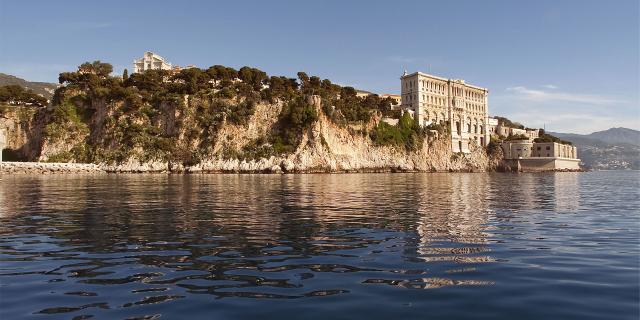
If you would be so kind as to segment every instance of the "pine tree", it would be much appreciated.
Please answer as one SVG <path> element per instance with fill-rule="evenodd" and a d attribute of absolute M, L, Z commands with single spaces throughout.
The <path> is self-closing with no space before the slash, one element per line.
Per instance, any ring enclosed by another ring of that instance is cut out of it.
<path fill-rule="evenodd" d="M 128 70 L 125 68 L 123 72 L 123 76 L 122 77 L 123 81 L 126 81 L 128 78 Z"/>

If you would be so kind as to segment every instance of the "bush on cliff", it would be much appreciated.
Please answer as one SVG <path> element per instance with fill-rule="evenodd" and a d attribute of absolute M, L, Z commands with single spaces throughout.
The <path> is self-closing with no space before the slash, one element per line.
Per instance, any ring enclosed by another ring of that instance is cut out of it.
<path fill-rule="evenodd" d="M 486 147 L 486 151 L 489 156 L 492 156 L 498 154 L 498 152 L 502 152 L 500 150 L 501 146 L 499 141 L 491 140 L 487 146 Z"/>
<path fill-rule="evenodd" d="M 523 140 L 527 140 L 530 138 L 526 135 L 522 134 L 518 134 L 514 135 L 510 135 L 508 136 L 503 140 L 508 141 Z"/>
<path fill-rule="evenodd" d="M 572 142 L 564 140 L 550 134 L 543 133 L 541 136 L 535 139 L 534 138 L 534 142 L 554 142 L 567 145 L 572 145 Z"/>
<path fill-rule="evenodd" d="M 514 128 L 525 129 L 524 125 L 521 124 L 517 122 L 514 122 L 507 118 L 503 117 L 495 116 L 494 118 L 498 120 L 498 123 L 503 126 Z"/>
<path fill-rule="evenodd" d="M 79 111 L 77 107 L 69 102 L 54 107 L 49 123 L 45 127 L 44 134 L 50 141 L 57 141 L 63 138 L 71 135 L 86 134 L 89 132 L 89 128 L 86 122 L 89 116 L 86 112 Z"/>
<path fill-rule="evenodd" d="M 377 145 L 389 145 L 403 148 L 410 151 L 419 149 L 422 145 L 425 136 L 424 132 L 408 113 L 405 113 L 400 119 L 397 125 L 394 126 L 381 121 L 370 134 L 372 141 Z"/>
<path fill-rule="evenodd" d="M 318 119 L 318 115 L 314 106 L 307 103 L 304 97 L 298 97 L 285 105 L 282 110 L 276 125 L 276 132 L 271 136 L 271 141 L 275 154 L 289 153 L 294 151 L 298 145 L 302 137 L 303 131 L 307 129 Z"/>

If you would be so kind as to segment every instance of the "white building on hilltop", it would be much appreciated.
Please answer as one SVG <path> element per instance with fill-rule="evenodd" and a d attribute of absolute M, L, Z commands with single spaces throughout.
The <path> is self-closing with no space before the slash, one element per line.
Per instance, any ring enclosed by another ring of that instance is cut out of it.
<path fill-rule="evenodd" d="M 142 58 L 134 60 L 133 65 L 133 73 L 137 73 L 142 72 L 146 70 L 172 70 L 172 64 L 168 62 L 162 57 L 152 52 L 146 51 Z"/>
<path fill-rule="evenodd" d="M 419 72 L 409 74 L 405 72 L 401 78 L 401 93 L 402 109 L 412 112 L 414 118 L 422 127 L 433 123 L 444 124 L 448 122 L 452 139 L 451 147 L 453 152 L 470 152 L 470 144 L 485 146 L 489 143 L 490 136 L 488 130 L 488 89 L 466 84 L 464 80 L 457 80 L 443 78 Z"/>

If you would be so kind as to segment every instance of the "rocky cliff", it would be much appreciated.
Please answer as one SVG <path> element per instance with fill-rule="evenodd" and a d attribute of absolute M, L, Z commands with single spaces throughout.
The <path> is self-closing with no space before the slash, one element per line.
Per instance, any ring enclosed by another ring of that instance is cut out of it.
<path fill-rule="evenodd" d="M 3 124 L 10 139 L 9 147 L 16 159 L 38 162 L 61 163 L 89 163 L 98 165 L 100 169 L 113 172 L 347 172 L 370 171 L 481 171 L 497 169 L 501 159 L 499 151 L 488 154 L 484 147 L 472 145 L 470 154 L 452 154 L 448 125 L 435 124 L 422 129 L 406 114 L 402 116 L 391 108 L 392 100 L 372 95 L 360 98 L 354 88 L 340 86 L 300 72 L 297 79 L 272 76 L 254 68 L 244 67 L 239 70 L 217 65 L 204 70 L 193 67 L 176 73 L 159 70 L 151 70 L 124 78 L 113 77 L 111 65 L 97 61 L 82 64 L 76 72 L 61 73 L 59 78 L 62 86 L 56 90 L 50 105 L 46 108 L 9 105 L 2 107 Z M 400 118 L 396 126 L 380 121 L 383 116 Z"/>
<path fill-rule="evenodd" d="M 6 139 L 3 151 L 3 159 L 6 161 L 22 161 L 30 159 L 27 155 L 29 142 L 33 140 L 31 133 L 37 125 L 36 125 L 39 108 L 28 106 L 0 106 L 0 128 L 5 134 Z"/>
<path fill-rule="evenodd" d="M 308 128 L 303 131 L 299 144 L 294 151 L 286 154 L 262 156 L 249 156 L 253 148 L 261 148 L 255 141 L 266 141 L 274 129 L 283 106 L 282 102 L 256 104 L 255 111 L 245 124 L 235 124 L 223 121 L 210 143 L 209 152 L 200 156 L 199 160 L 195 163 L 149 157 L 141 146 L 134 147 L 124 161 L 96 161 L 102 169 L 111 172 L 327 172 L 440 171 L 479 171 L 496 170 L 499 166 L 501 158 L 499 154 L 489 156 L 483 147 L 473 145 L 471 154 L 455 154 L 451 152 L 450 139 L 446 133 L 426 135 L 419 150 L 409 150 L 395 146 L 377 146 L 366 133 L 380 118 L 374 118 L 359 131 L 352 127 L 338 125 L 322 113 L 320 99 L 309 97 L 309 101 L 319 115 L 318 119 Z M 92 105 L 93 114 L 86 124 L 65 123 L 58 127 L 52 125 L 53 112 L 45 109 L 37 110 L 26 108 L 5 113 L 4 126 L 8 128 L 9 147 L 20 155 L 21 159 L 44 162 L 49 161 L 81 162 L 73 154 L 83 145 L 89 142 L 101 146 L 102 150 L 117 149 L 115 135 L 119 134 L 113 125 L 104 125 L 115 121 L 115 114 L 122 105 L 103 102 Z M 194 112 L 206 102 L 186 96 L 181 103 L 189 107 L 180 109 L 180 103 L 163 103 L 161 107 L 165 112 L 152 121 L 163 134 L 174 135 L 181 144 L 195 148 L 204 139 L 191 140 L 187 137 L 195 127 Z"/>

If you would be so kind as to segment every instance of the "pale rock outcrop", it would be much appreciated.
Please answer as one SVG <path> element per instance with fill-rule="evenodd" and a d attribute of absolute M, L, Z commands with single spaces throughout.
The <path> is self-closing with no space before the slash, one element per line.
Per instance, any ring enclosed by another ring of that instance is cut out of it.
<path fill-rule="evenodd" d="M 208 172 L 292 173 L 297 172 L 357 172 L 416 171 L 423 172 L 446 171 L 481 171 L 498 169 L 501 161 L 500 154 L 489 157 L 483 147 L 472 145 L 470 154 L 452 154 L 450 140 L 446 135 L 430 135 L 425 138 L 422 148 L 414 151 L 407 151 L 403 148 L 375 145 L 365 132 L 372 129 L 380 119 L 374 118 L 368 123 L 355 128 L 337 125 L 325 116 L 321 109 L 320 97 L 310 96 L 307 101 L 316 108 L 319 119 L 303 132 L 301 142 L 292 154 L 277 155 L 255 159 L 241 159 L 225 156 L 223 151 L 228 149 L 240 151 L 244 148 L 251 148 L 257 140 L 267 141 L 266 137 L 273 132 L 284 104 L 278 100 L 274 104 L 262 103 L 257 104 L 255 111 L 246 125 L 235 125 L 225 122 L 220 127 L 211 143 L 210 153 L 202 156 L 196 164 L 189 166 L 182 163 L 153 160 L 138 160 L 135 156 L 120 164 L 105 164 L 89 165 L 98 172 L 185 172 L 189 173 Z M 34 121 L 39 125 L 33 125 L 29 138 L 31 145 L 30 150 L 39 150 L 35 159 L 46 160 L 47 156 L 70 150 L 64 141 L 80 140 L 88 138 L 88 134 L 83 136 L 66 136 L 60 143 L 52 144 L 42 137 L 42 133 L 46 118 L 35 116 Z M 155 124 L 164 134 L 175 135 L 180 139 L 184 134 L 185 112 L 179 110 L 177 102 L 163 102 L 160 107 L 163 111 L 162 116 L 154 120 Z M 103 123 L 117 107 L 102 103 L 96 103 L 92 123 Z M 186 105 L 204 103 L 185 96 L 181 103 Z M 94 133 L 89 139 L 95 141 L 106 138 Z M 132 154 L 143 154 L 138 149 Z M 49 173 L 58 171 L 46 169 Z M 10 168 L 19 168 L 12 164 Z M 177 127 L 180 122 L 184 127 Z"/>
<path fill-rule="evenodd" d="M 106 171 L 100 165 L 92 164 L 66 163 L 56 163 L 34 162 L 3 162 L 0 166 L 0 174 L 80 174 L 88 174 L 105 173 Z"/>

